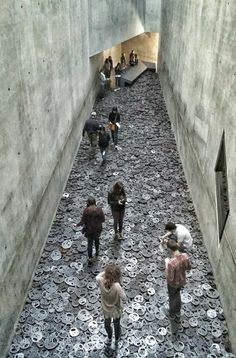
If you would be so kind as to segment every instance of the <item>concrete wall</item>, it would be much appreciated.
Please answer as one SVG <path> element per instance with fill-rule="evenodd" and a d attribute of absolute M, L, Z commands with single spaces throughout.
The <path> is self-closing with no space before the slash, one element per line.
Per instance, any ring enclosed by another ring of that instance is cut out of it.
<path fill-rule="evenodd" d="M 236 207 L 236 123 L 235 119 L 236 105 L 235 85 L 236 71 L 235 64 L 236 44 L 235 40 L 236 32 L 236 3 L 231 1 L 210 1 L 206 0 L 196 1 L 178 1 L 170 0 L 162 2 L 162 15 L 160 57 L 160 77 L 167 107 L 172 123 L 185 172 L 209 255 L 220 294 L 231 337 L 231 342 L 236 353 L 236 346 L 235 334 L 236 330 L 236 243 L 235 237 Z M 214 171 L 223 130 L 225 131 L 226 151 L 230 213 L 221 242 L 219 243 L 217 223 L 215 172 Z"/>
<path fill-rule="evenodd" d="M 160 32 L 161 16 L 161 0 L 134 0 L 118 1 L 114 2 L 114 0 L 99 0 L 99 7 L 97 0 L 88 0 L 89 14 L 90 14 L 89 21 L 89 32 L 90 36 L 89 40 L 90 46 L 90 56 L 112 47 L 115 45 L 132 38 L 146 31 L 149 32 Z"/>
<path fill-rule="evenodd" d="M 144 32 L 145 6 L 145 1 L 133 0 L 124 0 L 120 1 L 108 0 L 99 0 L 99 6 L 97 0 L 88 0 L 89 14 L 89 32 L 90 36 L 89 40 L 90 46 L 90 56 L 100 52 L 137 35 Z"/>
<path fill-rule="evenodd" d="M 129 59 L 129 54 L 133 48 L 136 53 L 137 53 L 139 61 L 140 60 L 145 61 L 157 64 L 158 54 L 159 33 L 154 33 L 146 32 L 144 33 L 126 41 L 122 43 L 121 49 L 126 55 L 126 59 L 128 63 Z"/>
<path fill-rule="evenodd" d="M 0 204 L 0 354 L 3 358 L 15 322 L 23 304 L 25 295 L 29 286 L 33 271 L 42 250 L 77 149 L 80 142 L 83 124 L 91 109 L 97 92 L 98 69 L 103 65 L 104 55 L 100 52 L 143 32 L 146 7 L 145 2 L 137 0 L 123 0 L 115 2 L 111 0 L 62 0 L 38 1 L 26 0 L 11 2 L 7 0 L 1 0 L 0 5 L 0 156 L 1 191 Z M 114 49 L 114 57 L 118 56 L 119 46 Z"/>
<path fill-rule="evenodd" d="M 98 55 L 94 61 L 89 61 L 88 28 L 86 1 L 63 2 L 54 1 L 44 2 L 23 1 L 11 3 L 7 0 L 0 3 L 0 44 L 1 48 L 0 63 L 0 97 L 1 101 L 0 108 L 1 113 L 0 130 L 0 160 L 1 182 L 0 211 L 1 211 L 0 262 L 0 357 L 4 356 L 4 352 L 15 321 L 19 313 L 35 266 L 37 262 L 59 201 L 77 149 L 79 144 L 84 120 L 91 109 L 96 95 L 96 84 L 97 72 L 103 61 L 103 55 Z"/>
<path fill-rule="evenodd" d="M 154 32 L 159 33 L 161 29 L 161 8 L 162 0 L 145 0 L 145 31 L 148 32 Z"/>

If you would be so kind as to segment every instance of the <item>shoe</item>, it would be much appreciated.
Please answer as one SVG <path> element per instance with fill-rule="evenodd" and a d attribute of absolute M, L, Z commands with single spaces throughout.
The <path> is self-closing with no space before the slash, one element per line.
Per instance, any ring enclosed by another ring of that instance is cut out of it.
<path fill-rule="evenodd" d="M 160 307 L 162 308 L 160 309 L 163 314 L 171 320 L 176 320 L 177 318 L 177 321 L 180 317 L 180 313 L 172 314 L 170 314 L 169 309 L 167 307 L 163 306 L 164 307 Z"/>
<path fill-rule="evenodd" d="M 114 240 L 119 240 L 119 233 L 115 233 Z"/>
<path fill-rule="evenodd" d="M 109 346 L 110 346 L 112 342 L 112 338 L 110 338 L 108 337 L 106 341 L 106 345 Z"/>
<path fill-rule="evenodd" d="M 119 343 L 121 339 L 121 336 L 118 337 L 120 338 L 115 338 L 115 345 L 117 346 Z"/>
<path fill-rule="evenodd" d="M 181 313 L 179 312 L 175 314 L 174 317 L 175 322 L 176 321 L 180 321 L 181 317 Z"/>
<path fill-rule="evenodd" d="M 91 267 L 93 263 L 93 258 L 89 258 L 88 261 L 88 266 Z"/>
<path fill-rule="evenodd" d="M 119 235 L 118 239 L 121 240 L 123 240 L 124 239 L 122 233 L 117 234 Z"/>
<path fill-rule="evenodd" d="M 115 145 L 115 148 L 118 152 L 118 147 L 119 146 Z"/>

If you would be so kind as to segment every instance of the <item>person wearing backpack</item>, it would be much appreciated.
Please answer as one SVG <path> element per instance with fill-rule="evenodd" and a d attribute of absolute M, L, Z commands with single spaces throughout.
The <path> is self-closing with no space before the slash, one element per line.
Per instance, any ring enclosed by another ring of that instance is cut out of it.
<path fill-rule="evenodd" d="M 110 136 L 106 131 L 105 127 L 103 126 L 100 131 L 99 134 L 99 142 L 98 142 L 100 150 L 102 157 L 102 165 L 106 163 L 107 152 L 108 150 L 110 140 Z"/>

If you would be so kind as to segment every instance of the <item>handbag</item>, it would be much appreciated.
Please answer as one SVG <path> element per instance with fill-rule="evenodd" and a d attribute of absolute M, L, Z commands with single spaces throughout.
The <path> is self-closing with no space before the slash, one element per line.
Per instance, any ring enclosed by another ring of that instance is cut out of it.
<path fill-rule="evenodd" d="M 114 123 L 110 123 L 109 126 L 111 131 L 115 131 L 116 129 L 116 125 Z"/>

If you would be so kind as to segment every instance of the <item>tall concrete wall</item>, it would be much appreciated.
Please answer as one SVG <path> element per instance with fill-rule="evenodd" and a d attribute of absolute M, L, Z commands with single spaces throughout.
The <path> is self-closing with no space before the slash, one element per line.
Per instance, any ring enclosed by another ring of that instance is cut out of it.
<path fill-rule="evenodd" d="M 0 199 L 1 221 L 0 250 L 0 278 L 1 282 L 0 299 L 0 352 L 4 351 L 14 323 L 20 310 L 36 263 L 39 257 L 76 152 L 80 141 L 83 122 L 91 108 L 96 94 L 96 82 L 99 60 L 102 65 L 102 55 L 98 56 L 95 64 L 89 61 L 88 26 L 86 1 L 63 2 L 56 1 L 44 2 L 34 2 L 27 0 L 11 3 L 7 1 L 1 1 L 0 8 L 1 43 L 0 90 L 1 105 L 0 140 L 1 195 Z"/>
<path fill-rule="evenodd" d="M 106 0 L 99 0 L 99 6 L 97 0 L 88 0 L 89 14 L 89 32 L 90 36 L 89 40 L 90 46 L 90 54 L 91 56 L 109 48 L 139 34 L 144 32 L 145 6 L 145 1 L 133 0 L 124 0 L 120 1 Z"/>
<path fill-rule="evenodd" d="M 3 358 L 15 322 L 20 311 L 36 264 L 38 260 L 50 227 L 77 149 L 80 142 L 83 124 L 91 109 L 97 92 L 98 69 L 102 66 L 104 58 L 102 51 L 143 32 L 146 4 L 137 0 L 123 0 L 115 2 L 111 0 L 61 0 L 39 1 L 25 0 L 12 2 L 7 0 L 1 0 L 0 5 L 0 146 L 1 195 L 0 200 L 0 354 Z"/>
<path fill-rule="evenodd" d="M 148 32 L 159 33 L 161 29 L 161 8 L 162 0 L 145 0 L 145 31 Z"/>
<path fill-rule="evenodd" d="M 159 55 L 160 61 L 160 77 L 167 107 L 172 123 L 187 179 L 201 227 L 205 242 L 213 268 L 215 277 L 220 294 L 230 333 L 233 347 L 236 352 L 236 262 L 236 245 L 235 234 L 236 212 L 236 127 L 235 115 L 236 109 L 235 81 L 236 75 L 235 63 L 236 45 L 235 41 L 236 29 L 236 3 L 231 1 L 210 1 L 206 0 L 196 1 L 178 1 L 170 0 L 162 2 L 161 42 Z M 225 137 L 228 183 L 230 212 L 221 242 L 218 234 L 215 174 L 214 170 L 223 130 L 225 131 Z"/>
<path fill-rule="evenodd" d="M 161 0 L 126 0 L 113 2 L 115 0 L 99 0 L 99 6 L 97 0 L 88 0 L 89 14 L 89 30 L 90 56 L 112 47 L 115 45 L 132 38 L 144 32 L 160 32 L 161 16 Z"/>

